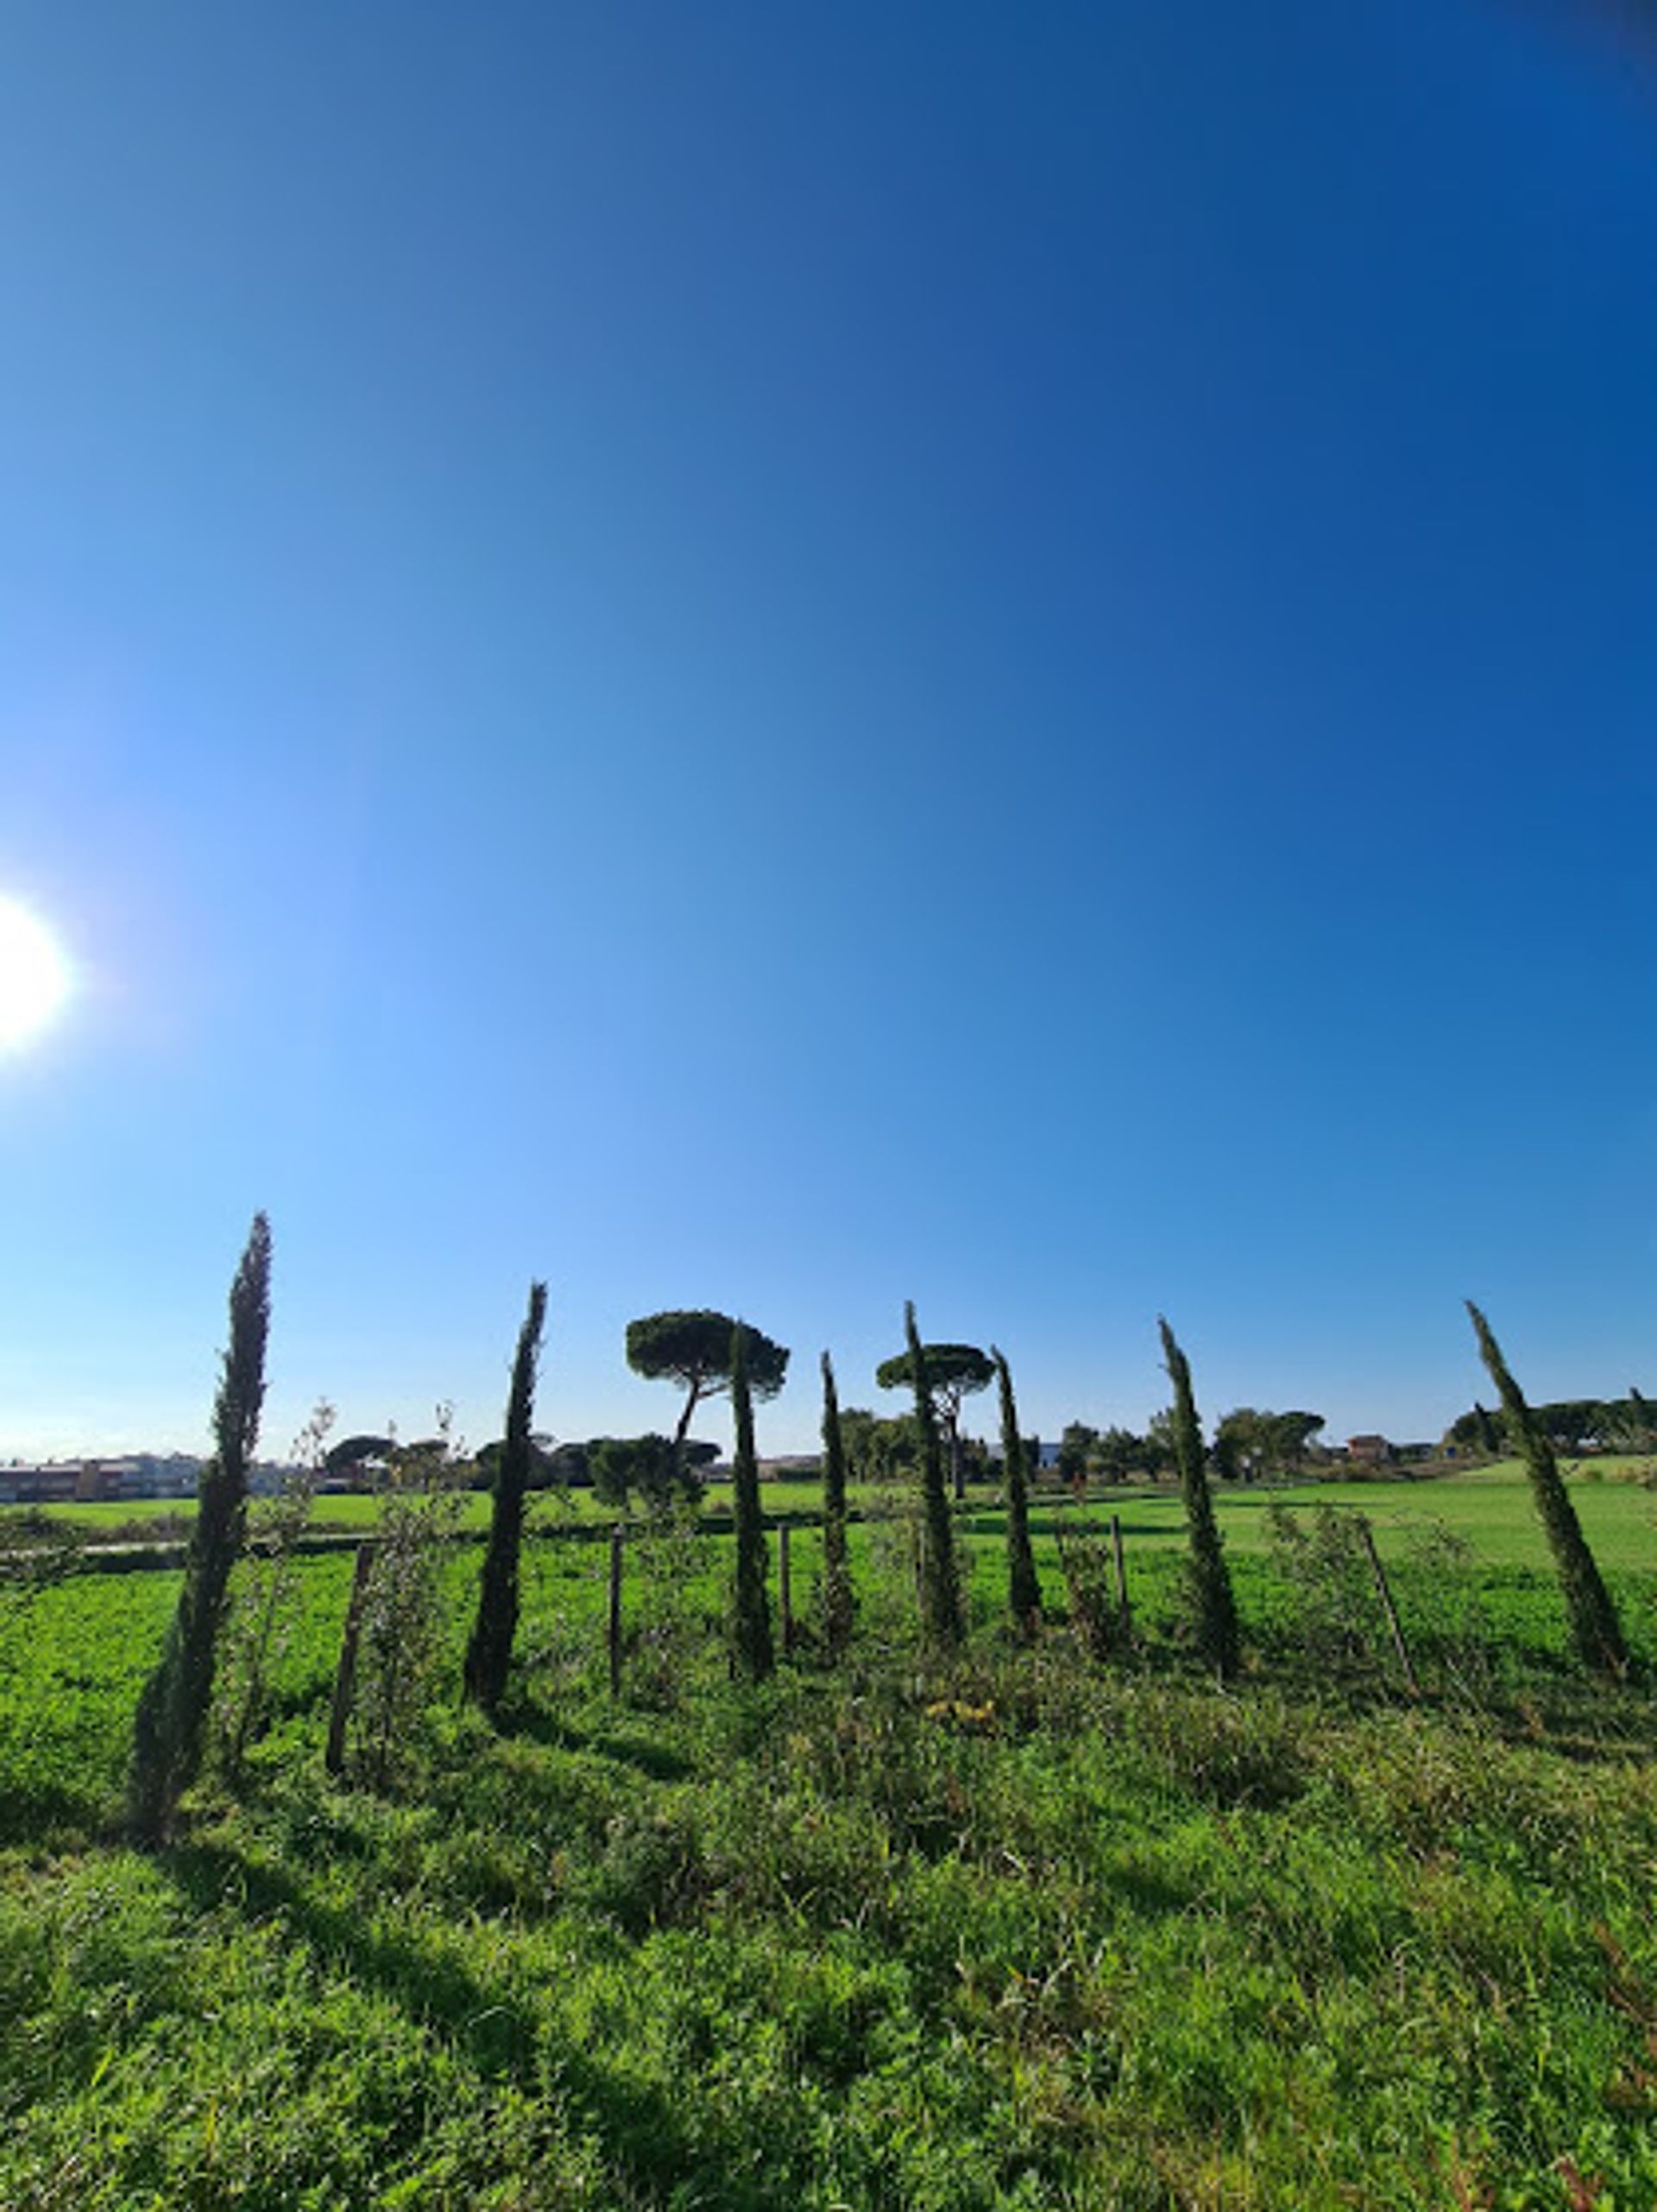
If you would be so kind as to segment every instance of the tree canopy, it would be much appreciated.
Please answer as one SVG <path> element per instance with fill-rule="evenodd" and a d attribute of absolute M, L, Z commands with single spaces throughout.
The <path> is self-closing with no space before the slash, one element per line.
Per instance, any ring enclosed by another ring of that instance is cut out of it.
<path fill-rule="evenodd" d="M 1322 1416 L 1302 1409 L 1281 1413 L 1244 1407 L 1230 1410 L 1216 1425 L 1213 1451 L 1216 1466 L 1225 1479 L 1248 1478 L 1284 1470 L 1298 1469 L 1305 1459 L 1312 1438 L 1325 1425 Z"/>
<path fill-rule="evenodd" d="M 959 1344 L 926 1344 L 922 1350 L 928 1386 L 936 1404 L 957 1410 L 964 1396 L 986 1387 L 997 1373 L 992 1358 L 976 1345 Z M 906 1351 L 882 1362 L 875 1372 L 878 1387 L 889 1390 L 912 1386 L 914 1375 L 912 1356 Z"/>
<path fill-rule="evenodd" d="M 394 1440 L 381 1435 L 356 1434 L 341 1440 L 327 1451 L 323 1465 L 330 1474 L 349 1473 L 366 1462 L 387 1460 L 396 1449 Z"/>
<path fill-rule="evenodd" d="M 960 1409 L 965 1396 L 985 1388 L 997 1375 L 992 1358 L 977 1346 L 960 1344 L 936 1344 L 918 1346 L 927 1396 L 943 1427 L 956 1498 L 964 1492 L 964 1465 L 959 1427 Z M 881 1389 L 913 1388 L 916 1377 L 916 1353 L 911 1350 L 885 1359 L 876 1370 L 876 1382 Z"/>
<path fill-rule="evenodd" d="M 1555 1449 L 1570 1454 L 1593 1448 L 1647 1449 L 1657 1424 L 1653 1406 L 1635 1388 L 1623 1398 L 1553 1401 L 1528 1408 L 1533 1419 Z M 1452 1422 L 1445 1435 L 1448 1443 L 1490 1452 L 1519 1449 L 1521 1442 L 1505 1411 L 1499 1408 L 1491 1412 L 1477 1404 Z"/>
<path fill-rule="evenodd" d="M 754 1327 L 709 1309 L 664 1311 L 630 1320 L 625 1332 L 627 1364 L 643 1377 L 676 1381 L 688 1394 L 672 1442 L 681 1446 L 698 1402 L 729 1389 L 734 1331 L 740 1328 L 749 1394 L 760 1400 L 773 1398 L 784 1386 L 791 1352 Z"/>
<path fill-rule="evenodd" d="M 654 1433 L 636 1438 L 602 1438 L 592 1440 L 586 1447 L 586 1462 L 595 1496 L 602 1503 L 626 1509 L 635 1492 L 646 1510 L 662 1513 L 677 1499 L 693 1504 L 702 1498 L 703 1485 L 696 1466 L 703 1463 L 709 1447 L 693 1446 L 678 1448 L 668 1438 Z"/>

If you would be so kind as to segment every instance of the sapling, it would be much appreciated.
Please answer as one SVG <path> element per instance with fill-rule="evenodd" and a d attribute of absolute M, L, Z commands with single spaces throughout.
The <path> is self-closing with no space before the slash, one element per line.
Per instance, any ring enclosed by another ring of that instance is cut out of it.
<path fill-rule="evenodd" d="M 129 1820 L 135 1840 L 152 1848 L 164 1842 L 183 1793 L 198 1772 L 213 1689 L 216 1653 L 230 1578 L 243 1539 L 248 1474 L 256 1442 L 264 1393 L 264 1365 L 269 1320 L 270 1230 L 265 1214 L 256 1213 L 230 1293 L 230 1333 L 214 1412 L 215 1453 L 201 1472 L 197 1512 L 180 1593 L 161 1656 L 139 1700 L 128 1788 Z"/>
<path fill-rule="evenodd" d="M 842 1657 L 851 1637 L 854 1604 L 847 1541 L 847 1475 L 835 1378 L 829 1353 L 824 1350 L 821 1360 L 823 1390 L 822 1436 L 823 1531 L 824 1566 L 822 1598 L 824 1650 L 832 1664 Z"/>
<path fill-rule="evenodd" d="M 502 1446 L 495 1467 L 490 1533 L 481 1575 L 476 1616 L 465 1657 L 464 1680 L 467 1694 L 493 1716 L 504 1695 L 519 1613 L 519 1574 L 526 1503 L 532 1461 L 533 1402 L 547 1296 L 545 1282 L 532 1282 L 515 1352 Z"/>
<path fill-rule="evenodd" d="M 924 1349 L 919 1336 L 912 1301 L 905 1306 L 907 1364 L 914 1394 L 916 1425 L 921 1445 L 921 1478 L 923 1517 L 920 1585 L 922 1623 L 926 1641 L 940 1651 L 952 1650 L 961 1642 L 964 1629 L 961 1589 L 955 1553 L 953 1522 L 945 1480 L 944 1462 Z"/>
<path fill-rule="evenodd" d="M 1009 1605 L 1013 1621 L 1023 1635 L 1030 1635 L 1039 1622 L 1043 1598 L 1029 1532 L 1026 1449 L 1019 1428 L 1010 1370 L 1005 1356 L 992 1346 L 991 1354 L 999 1379 L 1003 1454 L 1006 1497 L 1006 1535 L 1009 1576 Z"/>
<path fill-rule="evenodd" d="M 219 1761 L 228 1780 L 239 1780 L 244 1770 L 247 1748 L 267 1726 L 271 1677 L 292 1635 L 302 1541 L 310 1528 L 314 1497 L 336 1411 L 325 1398 L 319 1399 L 293 1445 L 277 1494 L 250 1509 L 244 1553 L 233 1586 L 216 1714 Z"/>
<path fill-rule="evenodd" d="M 1189 1546 L 1188 1572 L 1198 1649 L 1223 1681 L 1232 1678 L 1239 1664 L 1239 1633 L 1234 1598 L 1207 1477 L 1204 1444 L 1194 1396 L 1189 1364 L 1165 1320 L 1158 1321 L 1167 1370 L 1174 1386 L 1173 1440 L 1187 1521 Z"/>
<path fill-rule="evenodd" d="M 729 1372 L 735 1433 L 733 1464 L 733 1497 L 735 1527 L 735 1556 L 732 1606 L 733 1654 L 736 1671 L 749 1679 L 760 1680 L 773 1673 L 774 1655 L 768 1591 L 766 1550 L 759 1498 L 758 1465 L 754 1440 L 752 1396 L 748 1384 L 747 1333 L 739 1320 L 732 1328 Z"/>
<path fill-rule="evenodd" d="M 1619 1677 L 1627 1671 L 1628 1654 L 1616 1610 L 1582 1531 L 1545 1427 L 1533 1412 L 1509 1368 L 1482 1311 L 1470 1300 L 1467 1306 L 1482 1358 L 1500 1394 L 1508 1431 L 1525 1459 L 1534 1503 L 1553 1556 L 1570 1621 L 1572 1641 L 1580 1663 L 1587 1668 Z"/>

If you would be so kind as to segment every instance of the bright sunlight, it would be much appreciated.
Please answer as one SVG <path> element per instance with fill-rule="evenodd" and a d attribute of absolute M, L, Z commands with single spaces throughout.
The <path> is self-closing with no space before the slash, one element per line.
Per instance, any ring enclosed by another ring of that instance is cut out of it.
<path fill-rule="evenodd" d="M 0 1049 L 27 1045 L 50 1022 L 67 995 L 71 986 L 71 971 L 66 955 L 47 927 L 14 899 L 0 896 Z"/>

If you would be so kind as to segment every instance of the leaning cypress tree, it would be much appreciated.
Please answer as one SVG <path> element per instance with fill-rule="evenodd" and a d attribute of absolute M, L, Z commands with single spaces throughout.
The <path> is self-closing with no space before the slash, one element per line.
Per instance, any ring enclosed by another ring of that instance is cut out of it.
<path fill-rule="evenodd" d="M 992 1356 L 999 1379 L 1003 1454 L 1005 1469 L 1010 1610 L 1015 1624 L 1026 1636 L 1033 1631 L 1040 1617 L 1043 1600 L 1029 1533 L 1027 1466 L 1024 1440 L 1019 1430 L 1009 1364 L 999 1349 L 992 1347 Z"/>
<path fill-rule="evenodd" d="M 1583 1534 L 1546 1430 L 1533 1412 L 1507 1365 L 1483 1313 L 1471 1301 L 1466 1302 L 1483 1361 L 1500 1394 L 1509 1432 L 1525 1459 L 1536 1508 L 1554 1558 L 1578 1659 L 1585 1667 L 1616 1676 L 1626 1671 L 1628 1654 L 1616 1611 Z"/>
<path fill-rule="evenodd" d="M 216 1646 L 233 1566 L 243 1539 L 249 1471 L 256 1442 L 264 1390 L 264 1365 L 269 1320 L 270 1230 L 263 1212 L 255 1214 L 230 1293 L 230 1333 L 214 1412 L 215 1453 L 201 1473 L 198 1508 L 180 1595 L 159 1663 L 139 1699 L 128 1787 L 129 1820 L 135 1840 L 151 1848 L 164 1842 L 181 1796 L 198 1769 L 213 1682 Z"/>
<path fill-rule="evenodd" d="M 835 1379 L 829 1353 L 825 1350 L 821 1358 L 823 1390 L 822 1443 L 824 1572 L 822 1595 L 824 1644 L 831 1663 L 842 1657 L 851 1636 L 854 1607 L 847 1541 L 847 1477 Z"/>
<path fill-rule="evenodd" d="M 546 1305 L 546 1285 L 532 1281 L 513 1367 L 503 1444 L 496 1464 L 490 1534 L 481 1576 L 477 1612 L 464 1659 L 464 1685 L 467 1695 L 493 1716 L 504 1695 L 519 1610 L 519 1574 L 525 1506 L 533 1456 L 532 1435 L 534 1394 Z"/>
<path fill-rule="evenodd" d="M 735 1432 L 733 1472 L 735 1558 L 732 1626 L 735 1671 L 752 1680 L 764 1679 L 774 1671 L 774 1656 L 767 1580 L 766 1548 L 760 1504 L 751 1391 L 748 1380 L 745 1329 L 739 1320 L 731 1333 L 730 1384 Z"/>
<path fill-rule="evenodd" d="M 1207 1478 L 1203 1440 L 1194 1396 L 1189 1364 L 1164 1319 L 1158 1320 L 1167 1371 L 1174 1385 L 1174 1443 L 1188 1524 L 1190 1551 L 1188 1569 L 1194 1605 L 1198 1648 L 1224 1681 L 1235 1676 L 1239 1661 L 1239 1631 L 1235 1602 Z"/>
<path fill-rule="evenodd" d="M 928 1641 L 941 1650 L 953 1649 L 962 1641 L 964 1624 L 943 1458 L 925 1358 L 917 1325 L 913 1301 L 905 1305 L 905 1331 L 915 1400 L 915 1415 L 920 1441 L 923 1516 L 923 1551 L 921 1598 L 923 1631 Z"/>

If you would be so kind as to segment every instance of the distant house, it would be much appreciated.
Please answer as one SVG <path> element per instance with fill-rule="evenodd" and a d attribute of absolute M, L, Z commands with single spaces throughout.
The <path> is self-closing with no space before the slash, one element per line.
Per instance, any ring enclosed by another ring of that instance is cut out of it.
<path fill-rule="evenodd" d="M 1347 1440 L 1346 1452 L 1349 1459 L 1368 1465 L 1388 1465 L 1393 1458 L 1393 1447 L 1385 1437 L 1377 1434 L 1354 1435 Z"/>
<path fill-rule="evenodd" d="M 821 1455 L 816 1453 L 781 1455 L 762 1459 L 757 1464 L 760 1480 L 809 1479 L 819 1473 L 821 1467 Z"/>
<path fill-rule="evenodd" d="M 47 1504 L 94 1501 L 120 1495 L 119 1477 L 98 1461 L 55 1462 L 42 1465 L 11 1466 L 0 1471 L 0 1503 Z"/>

